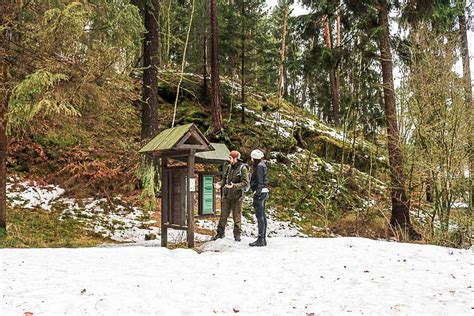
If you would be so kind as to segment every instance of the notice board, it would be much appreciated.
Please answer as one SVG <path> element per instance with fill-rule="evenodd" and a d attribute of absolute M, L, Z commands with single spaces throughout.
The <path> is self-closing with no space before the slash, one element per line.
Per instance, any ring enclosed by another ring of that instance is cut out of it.
<path fill-rule="evenodd" d="M 215 198 L 214 179 L 214 175 L 201 174 L 199 177 L 199 189 L 198 187 L 199 195 L 199 215 L 215 215 Z"/>

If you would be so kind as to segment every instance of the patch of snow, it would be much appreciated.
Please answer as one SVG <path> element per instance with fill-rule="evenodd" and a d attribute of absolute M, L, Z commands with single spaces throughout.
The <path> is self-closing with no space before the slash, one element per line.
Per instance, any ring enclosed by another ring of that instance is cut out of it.
<path fill-rule="evenodd" d="M 375 206 L 376 205 L 376 201 L 374 200 L 363 200 L 363 207 L 366 208 L 370 208 Z"/>
<path fill-rule="evenodd" d="M 14 184 L 11 182 L 7 184 L 7 199 L 12 206 L 21 206 L 27 209 L 41 208 L 47 211 L 51 211 L 51 203 L 59 198 L 64 193 L 64 189 L 53 185 L 39 186 L 35 181 L 24 181 Z"/>
<path fill-rule="evenodd" d="M 249 109 L 245 106 L 245 112 L 252 115 L 257 121 L 255 123 L 256 126 L 266 126 L 275 129 L 278 135 L 286 138 L 290 138 L 291 134 L 288 130 L 289 127 L 293 127 L 294 123 L 289 120 L 281 118 L 280 112 L 275 112 L 270 115 L 260 114 L 253 110 Z M 235 107 L 240 110 L 242 109 L 242 105 L 238 103 Z"/>
<path fill-rule="evenodd" d="M 291 134 L 284 129 L 285 128 L 279 127 L 277 128 L 278 134 L 279 136 L 283 136 L 285 138 L 290 138 L 291 136 Z"/>
<path fill-rule="evenodd" d="M 90 198 L 77 201 L 73 199 L 67 199 L 60 201 L 67 206 L 62 215 L 63 218 L 71 218 L 83 222 L 90 229 L 106 237 L 116 241 L 125 242 L 135 242 L 145 240 L 145 236 L 150 234 L 159 235 L 160 231 L 158 227 L 152 226 L 157 222 L 153 220 L 146 220 L 146 214 L 140 209 L 136 207 L 128 207 L 118 204 L 111 204 L 105 199 L 101 199 L 95 200 Z M 104 209 L 105 205 L 107 209 Z"/>
<path fill-rule="evenodd" d="M 341 141 L 347 144 L 350 144 L 351 142 L 351 140 L 347 138 L 347 137 L 340 133 L 334 130 L 330 131 L 323 131 L 325 134 L 333 138 Z"/>
<path fill-rule="evenodd" d="M 468 208 L 469 206 L 469 204 L 465 202 L 453 202 L 451 205 L 452 208 Z"/>
<path fill-rule="evenodd" d="M 246 108 L 245 106 L 244 111 L 247 113 L 251 114 L 256 117 L 261 118 L 262 116 L 255 111 L 250 109 L 247 106 Z M 241 104 L 237 104 L 236 103 L 235 108 L 240 110 L 242 109 L 242 105 Z"/>
<path fill-rule="evenodd" d="M 412 210 L 411 209 L 410 214 L 413 218 L 413 219 L 417 220 L 423 224 L 426 224 L 432 221 L 432 212 L 434 211 L 416 211 Z M 455 231 L 459 229 L 459 225 L 458 225 L 452 221 L 450 221 L 448 225 L 448 231 Z M 438 216 L 436 216 L 434 220 L 433 227 L 436 229 L 441 229 L 442 226 Z"/>
<path fill-rule="evenodd" d="M 313 132 L 316 128 L 317 122 L 311 119 L 307 118 L 306 121 L 305 127 L 309 129 L 309 130 L 313 130 Z"/>
<path fill-rule="evenodd" d="M 324 165 L 326 171 L 330 173 L 334 173 L 334 167 L 330 164 L 326 162 Z M 336 179 L 331 179 L 334 180 Z"/>
<path fill-rule="evenodd" d="M 294 161 L 297 160 L 297 155 L 295 154 L 290 154 L 292 153 L 288 154 L 287 153 L 287 157 L 290 161 Z"/>
<path fill-rule="evenodd" d="M 275 211 L 270 208 L 267 212 L 267 233 L 268 237 L 307 237 L 306 234 L 301 233 L 301 228 L 297 224 L 280 221 L 274 219 L 274 215 Z M 242 236 L 251 237 L 257 237 L 258 231 L 258 226 L 253 215 L 250 221 L 244 216 L 242 216 L 241 222 L 242 232 Z M 217 232 L 217 220 L 199 219 L 196 224 L 200 228 L 208 229 L 213 232 Z M 233 238 L 233 221 L 231 216 L 229 216 L 224 235 L 231 239 Z"/>
<path fill-rule="evenodd" d="M 315 160 L 313 163 L 313 168 L 315 171 L 319 171 L 320 168 L 318 162 Z"/>

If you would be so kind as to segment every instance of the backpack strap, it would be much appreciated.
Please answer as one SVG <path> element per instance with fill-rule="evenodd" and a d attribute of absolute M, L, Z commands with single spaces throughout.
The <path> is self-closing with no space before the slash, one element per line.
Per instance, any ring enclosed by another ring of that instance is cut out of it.
<path fill-rule="evenodd" d="M 245 163 L 241 163 L 239 167 L 239 169 L 237 174 L 240 178 L 242 174 L 242 170 L 245 166 L 248 170 L 249 169 L 248 165 Z"/>

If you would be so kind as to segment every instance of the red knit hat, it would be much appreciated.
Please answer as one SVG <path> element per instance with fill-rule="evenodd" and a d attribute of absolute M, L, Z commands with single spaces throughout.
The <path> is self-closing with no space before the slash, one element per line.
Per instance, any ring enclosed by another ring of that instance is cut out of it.
<path fill-rule="evenodd" d="M 235 158 L 239 159 L 240 157 L 241 156 L 239 152 L 235 150 L 234 150 L 230 152 L 229 156 L 235 159 Z"/>

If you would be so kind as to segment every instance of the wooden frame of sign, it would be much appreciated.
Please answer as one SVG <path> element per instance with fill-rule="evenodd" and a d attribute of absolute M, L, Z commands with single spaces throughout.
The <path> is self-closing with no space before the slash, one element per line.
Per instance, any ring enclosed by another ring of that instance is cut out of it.
<path fill-rule="evenodd" d="M 190 248 L 194 247 L 194 196 L 196 189 L 195 173 L 196 153 L 201 152 L 214 152 L 214 148 L 194 124 L 189 124 L 165 130 L 158 135 L 140 150 L 140 153 L 148 154 L 161 159 L 161 164 L 160 168 L 161 178 L 161 246 L 166 247 L 168 242 L 167 237 L 167 233 L 168 229 L 173 229 L 186 230 L 187 234 L 187 243 Z M 213 157 L 213 159 L 208 159 L 198 158 L 199 163 L 222 163 L 227 157 Z M 176 166 L 175 164 L 170 164 L 170 160 L 183 161 L 185 165 Z M 217 144 L 226 148 L 225 145 Z M 212 209 L 215 210 L 215 204 Z"/>

